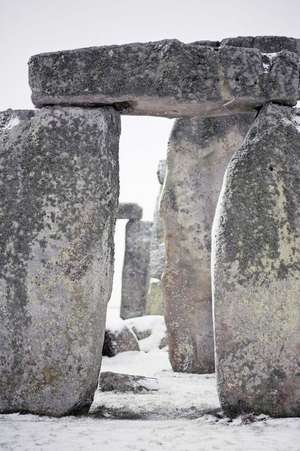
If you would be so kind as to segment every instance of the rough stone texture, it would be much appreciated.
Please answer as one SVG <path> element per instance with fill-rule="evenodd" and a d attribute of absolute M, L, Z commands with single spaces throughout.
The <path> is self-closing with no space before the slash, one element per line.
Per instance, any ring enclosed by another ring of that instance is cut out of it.
<path fill-rule="evenodd" d="M 267 64 L 260 51 L 254 48 L 222 47 L 209 47 L 200 43 L 185 44 L 176 40 L 165 40 L 156 42 L 127 44 L 116 46 L 95 47 L 34 55 L 29 62 L 29 80 L 32 91 L 32 101 L 38 106 L 53 104 L 74 105 L 114 105 L 124 114 L 148 115 L 172 117 L 207 115 L 211 116 L 231 114 L 255 108 L 271 100 L 292 106 L 297 102 L 299 81 L 298 58 L 294 53 L 283 50 Z"/>
<path fill-rule="evenodd" d="M 142 208 L 137 204 L 133 203 L 120 203 L 119 206 L 118 210 L 117 219 L 137 219 L 137 220 L 142 218 L 143 212 Z"/>
<path fill-rule="evenodd" d="M 298 39 L 282 36 L 257 36 L 253 37 L 248 36 L 244 37 L 226 38 L 220 42 L 221 47 L 226 46 L 238 47 L 251 48 L 255 48 L 259 50 L 263 53 L 274 54 L 285 50 L 287 51 L 296 53 L 300 58 L 300 39 Z M 273 59 L 272 55 L 263 55 L 263 60 L 265 65 L 268 66 Z M 300 98 L 300 85 L 299 90 L 298 98 Z"/>
<path fill-rule="evenodd" d="M 210 265 L 211 227 L 224 172 L 233 152 L 239 148 L 247 131 L 255 117 L 254 113 L 211 119 L 184 118 L 176 121 L 169 141 L 167 160 L 167 173 L 162 196 L 161 207 L 165 230 L 166 256 L 166 266 L 163 278 L 165 316 L 168 332 L 170 362 L 174 370 L 181 372 L 210 373 L 214 371 L 214 353 L 211 299 Z"/>
<path fill-rule="evenodd" d="M 270 104 L 263 108 L 248 134 L 240 150 L 234 155 L 227 169 L 214 223 L 213 266 L 214 310 L 218 387 L 221 404 L 226 414 L 233 415 L 243 412 L 265 413 L 274 416 L 300 416 L 300 363 L 299 359 L 300 339 L 300 128 L 300 122 L 290 108 Z"/>
<path fill-rule="evenodd" d="M 150 243 L 152 231 L 152 222 L 133 220 L 129 220 L 126 226 L 126 235 L 125 252 L 122 276 L 122 285 L 121 308 L 120 314 L 123 319 L 145 315 L 146 303 L 146 298 L 149 282 Z"/>
<path fill-rule="evenodd" d="M 119 353 L 123 352 L 134 351 L 138 351 L 140 350 L 137 337 L 131 329 L 124 323 L 124 325 L 120 329 L 106 328 L 104 341 L 103 346 L 102 355 L 110 357 L 113 357 Z"/>
<path fill-rule="evenodd" d="M 159 390 L 159 383 L 157 378 L 153 378 L 142 376 L 126 374 L 110 372 L 102 372 L 100 375 L 99 387 L 102 392 L 112 391 L 124 393 L 126 392 L 139 393 L 145 393 Z"/>
<path fill-rule="evenodd" d="M 149 315 L 164 315 L 164 304 L 162 286 L 161 280 L 155 278 L 151 278 L 149 284 L 149 289 L 147 295 L 146 310 L 146 314 Z"/>
<path fill-rule="evenodd" d="M 237 36 L 239 37 L 229 38 L 223 39 L 220 44 L 222 48 L 222 46 L 240 47 L 247 48 L 256 48 L 264 53 L 277 53 L 283 50 L 286 50 L 291 52 L 298 53 L 299 49 L 298 39 L 282 36 Z"/>
<path fill-rule="evenodd" d="M 45 108 L 38 111 L 7 111 L 0 113 L 0 164 L 1 170 L 0 195 L 0 412 L 23 411 L 58 416 L 82 409 L 91 404 L 99 373 L 107 303 L 111 293 L 113 264 L 113 238 L 118 199 L 118 142 L 120 129 L 119 116 L 113 109 Z"/>

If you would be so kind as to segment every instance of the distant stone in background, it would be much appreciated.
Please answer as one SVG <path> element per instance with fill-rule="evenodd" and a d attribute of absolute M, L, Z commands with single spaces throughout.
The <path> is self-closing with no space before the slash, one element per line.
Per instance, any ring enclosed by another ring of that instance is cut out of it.
<path fill-rule="evenodd" d="M 159 382 L 157 378 L 126 374 L 110 372 L 102 372 L 100 375 L 99 385 L 99 389 L 103 392 L 112 391 L 124 393 L 125 392 L 141 393 L 145 393 L 159 390 Z"/>
<path fill-rule="evenodd" d="M 152 222 L 133 220 L 129 220 L 126 226 L 125 252 L 122 276 L 122 290 L 120 315 L 123 319 L 140 316 L 144 316 L 146 309 L 146 298 L 148 290 L 149 282 L 150 243 L 152 230 Z"/>
<path fill-rule="evenodd" d="M 149 289 L 147 295 L 146 313 L 149 315 L 164 315 L 164 310 L 163 295 L 160 281 L 165 267 L 165 247 L 164 240 L 163 223 L 160 214 L 160 199 L 166 171 L 166 160 L 160 160 L 158 166 L 157 175 L 160 186 L 159 193 L 157 197 L 154 215 L 150 251 L 150 276 Z"/>
<path fill-rule="evenodd" d="M 170 137 L 167 158 L 167 173 L 162 196 L 161 209 L 164 222 L 167 260 L 163 279 L 165 307 L 165 317 L 167 325 L 170 361 L 174 370 L 180 372 L 209 373 L 214 371 L 214 348 L 212 312 L 210 264 L 211 242 L 211 229 L 215 210 L 226 166 L 234 152 L 240 147 L 244 137 L 255 117 L 255 112 L 212 119 L 184 118 L 176 121 Z"/>
<path fill-rule="evenodd" d="M 102 355 L 112 357 L 122 352 L 134 351 L 138 351 L 140 350 L 137 338 L 131 328 L 127 326 L 124 320 L 120 319 L 116 319 L 110 320 L 108 317 L 105 333 L 104 341 L 103 346 Z"/>
<path fill-rule="evenodd" d="M 118 148 L 120 129 L 119 114 L 112 108 L 70 108 L 51 107 L 33 111 L 5 111 L 0 114 L 0 162 L 1 170 L 0 195 L 0 413 L 21 411 L 44 415 L 59 416 L 87 409 L 92 402 L 101 363 L 101 353 L 105 327 L 106 308 L 112 289 L 114 233 L 119 191 L 118 178 Z"/>
<path fill-rule="evenodd" d="M 164 303 L 162 287 L 162 283 L 160 279 L 150 278 L 148 291 L 147 296 L 146 314 L 149 315 L 164 315 Z"/>
<path fill-rule="evenodd" d="M 132 203 L 120 203 L 119 206 L 118 210 L 117 219 L 130 219 L 128 220 L 135 219 L 141 219 L 143 214 L 143 210 L 138 204 Z"/>
<path fill-rule="evenodd" d="M 166 327 L 164 317 L 161 315 L 147 315 L 140 317 L 132 318 L 125 320 L 126 325 L 131 328 L 131 329 L 139 339 L 139 346 L 141 351 L 148 352 L 152 351 L 156 349 L 161 349 L 167 346 L 166 331 Z"/>
<path fill-rule="evenodd" d="M 266 58 L 257 48 L 244 48 L 224 46 L 218 48 L 213 42 L 211 47 L 203 45 L 203 41 L 186 44 L 176 40 L 164 40 L 156 42 L 140 43 L 86 48 L 41 54 L 31 57 L 29 63 L 29 80 L 32 91 L 32 100 L 36 106 L 55 104 L 89 106 L 112 104 L 124 114 L 147 115 L 173 117 L 216 116 L 244 112 L 257 108 L 270 100 L 293 106 L 297 102 L 299 75 L 297 54 L 284 50 L 271 58 L 272 63 L 266 64 Z"/>
<path fill-rule="evenodd" d="M 252 126 L 242 146 L 234 155 L 227 169 L 214 224 L 214 240 L 212 261 L 218 389 L 222 406 L 226 414 L 232 416 L 245 412 L 264 413 L 273 416 L 300 416 L 300 365 L 299 360 L 300 336 L 300 118 L 289 108 L 269 103 L 262 109 Z"/>

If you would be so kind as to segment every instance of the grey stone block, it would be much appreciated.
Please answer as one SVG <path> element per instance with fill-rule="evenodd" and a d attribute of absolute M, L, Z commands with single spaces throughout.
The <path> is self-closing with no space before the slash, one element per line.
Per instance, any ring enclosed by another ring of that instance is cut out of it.
<path fill-rule="evenodd" d="M 143 376 L 126 374 L 110 372 L 102 372 L 100 375 L 99 387 L 102 392 L 107 392 L 112 391 L 124 393 L 128 392 L 137 393 L 144 393 L 151 392 L 159 390 L 159 383 L 157 378 L 152 378 Z"/>
<path fill-rule="evenodd" d="M 214 223 L 214 239 L 212 261 L 213 275 L 214 315 L 218 385 L 221 404 L 226 414 L 233 416 L 242 412 L 264 413 L 273 416 L 300 416 L 300 365 L 299 360 L 300 338 L 300 134 L 300 121 L 291 108 L 270 104 L 264 107 L 249 131 L 243 145 L 234 155 L 227 169 Z"/>
<path fill-rule="evenodd" d="M 239 148 L 246 133 L 255 117 L 255 112 L 247 114 L 208 119 L 184 118 L 176 121 L 170 137 L 167 158 L 167 174 L 162 195 L 161 208 L 164 223 L 166 251 L 166 268 L 162 279 L 164 291 L 165 315 L 168 333 L 169 355 L 173 369 L 178 372 L 209 373 L 214 371 L 214 353 L 212 311 L 210 267 L 211 239 L 211 228 L 225 168 L 235 150 Z"/>
<path fill-rule="evenodd" d="M 149 281 L 150 242 L 151 238 L 152 222 L 133 220 L 129 220 L 126 226 L 126 235 L 125 252 L 122 276 L 122 286 L 121 309 L 120 314 L 123 319 L 134 317 L 143 316 L 146 310 L 146 298 L 148 289 Z"/>
<path fill-rule="evenodd" d="M 91 404 L 96 386 L 101 362 L 101 353 L 105 326 L 106 306 L 111 292 L 113 268 L 113 238 L 118 199 L 118 144 L 120 129 L 119 115 L 112 108 L 94 109 L 68 108 L 44 108 L 36 111 L 7 111 L 0 113 L 0 165 L 1 169 L 0 194 L 0 412 L 22 411 L 55 416 L 61 416 L 87 407 Z"/>
<path fill-rule="evenodd" d="M 122 326 L 116 329 L 112 327 L 107 326 L 105 332 L 104 342 L 103 346 L 102 355 L 110 357 L 113 357 L 119 353 L 123 352 L 134 351 L 138 351 L 140 350 L 137 337 L 134 332 L 121 320 L 120 323 L 124 323 Z"/>
<path fill-rule="evenodd" d="M 220 47 L 205 46 L 200 43 L 185 44 L 176 40 L 162 40 L 164 41 L 87 48 L 34 55 L 29 62 L 29 80 L 32 91 L 32 99 L 35 105 L 40 106 L 52 104 L 71 105 L 113 105 L 125 114 L 147 115 L 173 117 L 190 116 L 215 116 L 247 111 L 258 107 L 270 100 L 293 106 L 297 101 L 299 81 L 298 56 L 288 51 L 279 52 L 268 65 L 260 51 L 254 48 Z"/>
<path fill-rule="evenodd" d="M 237 47 L 252 48 L 256 48 L 263 53 L 277 53 L 283 50 L 286 50 L 291 52 L 298 53 L 297 39 L 289 37 L 281 36 L 240 36 L 236 37 L 223 39 L 220 43 L 221 47 L 226 46 Z"/>
<path fill-rule="evenodd" d="M 117 219 L 141 219 L 143 214 L 143 210 L 138 204 L 132 203 L 120 203 L 119 206 L 118 210 Z"/>

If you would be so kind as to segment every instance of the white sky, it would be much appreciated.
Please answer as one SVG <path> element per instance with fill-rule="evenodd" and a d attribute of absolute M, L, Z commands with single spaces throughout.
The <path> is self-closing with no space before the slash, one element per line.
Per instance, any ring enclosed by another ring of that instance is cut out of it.
<path fill-rule="evenodd" d="M 144 42 L 169 38 L 176 38 L 185 42 L 207 39 L 214 40 L 240 35 L 282 35 L 300 37 L 300 0 L 119 0 L 0 0 L 0 111 L 9 108 L 32 108 L 27 80 L 27 61 L 31 55 L 42 52 L 98 45 L 119 44 L 129 42 Z M 122 133 L 120 147 L 120 163 L 121 201 L 138 202 L 144 209 L 144 218 L 148 220 L 152 218 L 155 199 L 159 188 L 156 176 L 156 167 L 159 159 L 165 158 L 167 140 L 172 124 L 171 120 L 159 118 L 139 117 L 127 117 L 122 117 Z M 124 226 L 121 220 L 116 232 L 116 281 L 114 288 L 113 301 L 118 302 L 120 295 L 120 274 L 123 256 Z"/>

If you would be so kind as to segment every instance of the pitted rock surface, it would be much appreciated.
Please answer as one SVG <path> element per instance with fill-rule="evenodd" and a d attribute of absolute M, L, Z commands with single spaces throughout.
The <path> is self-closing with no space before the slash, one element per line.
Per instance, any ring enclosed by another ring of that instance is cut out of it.
<path fill-rule="evenodd" d="M 69 105 L 113 105 L 124 114 L 147 115 L 171 117 L 194 116 L 216 116 L 248 111 L 258 107 L 269 101 L 274 101 L 289 105 L 295 105 L 298 97 L 299 75 L 298 56 L 294 53 L 284 50 L 270 59 L 270 65 L 265 62 L 266 57 L 258 49 L 223 46 L 218 48 L 213 43 L 207 46 L 202 42 L 185 44 L 177 40 L 162 40 L 164 41 L 87 48 L 34 55 L 29 62 L 29 80 L 32 91 L 32 101 L 37 106 L 54 104 Z"/>
<path fill-rule="evenodd" d="M 291 108 L 270 104 L 264 107 L 249 131 L 243 145 L 234 155 L 227 169 L 214 223 L 214 238 L 212 262 L 213 272 L 214 311 L 218 388 L 221 404 L 227 414 L 234 415 L 244 412 L 265 413 L 274 416 L 300 416 L 300 364 L 299 360 L 300 336 L 300 119 Z"/>
<path fill-rule="evenodd" d="M 122 276 L 122 284 L 121 307 L 120 316 L 124 319 L 141 316 L 145 315 L 146 309 L 146 299 L 149 282 L 150 245 L 152 229 L 152 222 L 134 220 L 130 220 L 126 225 L 126 233 L 125 252 Z"/>
<path fill-rule="evenodd" d="M 119 115 L 112 108 L 90 109 L 55 107 L 32 111 L 6 111 L 0 114 L 0 164 L 1 168 L 0 199 L 0 412 L 21 411 L 58 416 L 88 407 L 92 401 L 98 378 L 105 325 L 106 305 L 110 296 L 112 283 L 114 242 L 113 238 L 118 199 L 118 144 L 120 129 Z"/>
<path fill-rule="evenodd" d="M 296 53 L 300 55 L 300 40 L 295 38 L 288 37 L 282 36 L 237 36 L 239 37 L 227 38 L 223 39 L 220 44 L 222 46 L 240 47 L 247 48 L 256 48 L 263 53 L 277 53 L 281 51 L 286 50 L 290 52 Z"/>
<path fill-rule="evenodd" d="M 166 266 L 162 281 L 164 293 L 165 313 L 168 335 L 170 361 L 174 370 L 178 372 L 209 373 L 214 371 L 214 353 L 210 272 L 211 228 L 225 168 L 234 152 L 239 148 L 249 128 L 255 117 L 255 113 L 241 114 L 220 118 L 194 119 L 184 118 L 176 121 L 170 137 L 167 156 L 167 173 L 162 196 L 161 207 L 165 231 L 166 257 Z"/>

